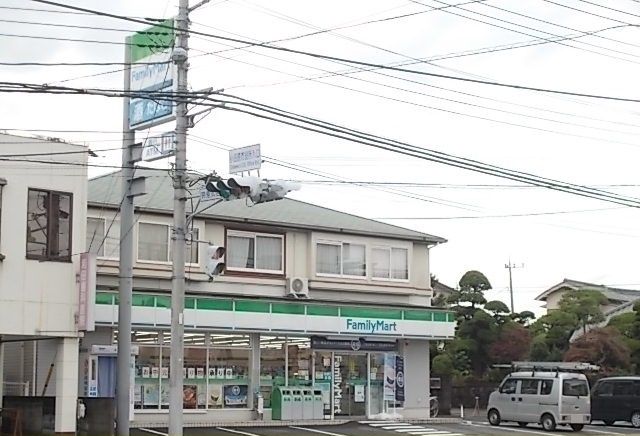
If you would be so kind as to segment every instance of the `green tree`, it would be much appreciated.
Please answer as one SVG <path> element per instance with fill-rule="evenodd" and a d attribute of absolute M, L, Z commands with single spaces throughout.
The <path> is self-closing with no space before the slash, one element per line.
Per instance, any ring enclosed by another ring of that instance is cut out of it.
<path fill-rule="evenodd" d="M 640 372 L 640 303 L 636 303 L 633 308 L 633 312 L 629 312 L 613 317 L 608 323 L 607 327 L 613 328 L 620 332 L 624 341 L 629 349 L 631 354 L 631 361 L 634 373 Z"/>
<path fill-rule="evenodd" d="M 476 309 L 474 313 L 470 319 L 465 320 L 460 324 L 457 332 L 460 339 L 465 340 L 466 348 L 473 372 L 476 376 L 480 376 L 485 372 L 491 361 L 489 349 L 497 338 L 498 328 L 494 318 L 482 309 Z"/>
<path fill-rule="evenodd" d="M 534 313 L 530 311 L 523 311 L 521 312 L 512 314 L 511 317 L 514 321 L 521 325 L 528 326 L 530 323 L 532 319 L 533 321 L 536 317 Z"/>
<path fill-rule="evenodd" d="M 578 320 L 579 326 L 583 329 L 583 333 L 586 334 L 587 326 L 604 321 L 604 317 L 600 307 L 609 301 L 600 291 L 587 289 L 580 289 L 570 291 L 564 294 L 559 303 L 559 310 L 574 314 Z"/>
<path fill-rule="evenodd" d="M 452 305 L 460 318 L 470 319 L 475 312 L 476 308 L 487 303 L 484 292 L 491 289 L 491 285 L 485 275 L 478 271 L 471 271 L 465 273 L 459 281 L 459 288 L 448 297 L 447 302 Z"/>
<path fill-rule="evenodd" d="M 532 355 L 532 359 L 537 360 L 559 360 L 563 354 L 569 347 L 569 340 L 572 334 L 579 325 L 578 317 L 573 313 L 557 310 L 553 310 L 541 317 L 530 326 L 531 332 L 535 338 L 533 344 Z M 542 349 L 546 349 L 546 358 L 540 358 L 543 353 Z M 545 347 L 540 347 L 540 341 L 544 342 Z"/>
<path fill-rule="evenodd" d="M 509 315 L 510 311 L 507 305 L 501 301 L 497 300 L 487 302 L 484 306 L 485 310 L 492 314 L 498 325 L 503 325 L 509 318 L 508 313 Z"/>

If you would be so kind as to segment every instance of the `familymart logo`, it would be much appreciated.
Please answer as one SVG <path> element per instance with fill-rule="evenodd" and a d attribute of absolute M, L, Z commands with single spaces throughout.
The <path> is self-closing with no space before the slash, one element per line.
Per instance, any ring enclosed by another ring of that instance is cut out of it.
<path fill-rule="evenodd" d="M 351 318 L 346 318 L 346 330 L 351 332 L 368 333 L 395 332 L 397 331 L 397 322 L 389 322 L 382 320 L 374 320 L 370 319 L 364 320 L 355 320 Z"/>

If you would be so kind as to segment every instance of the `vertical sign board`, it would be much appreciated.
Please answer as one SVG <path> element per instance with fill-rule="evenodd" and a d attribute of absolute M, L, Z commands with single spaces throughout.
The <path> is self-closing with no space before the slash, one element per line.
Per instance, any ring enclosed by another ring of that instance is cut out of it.
<path fill-rule="evenodd" d="M 78 330 L 87 331 L 95 331 L 94 306 L 96 290 L 96 255 L 93 253 L 80 253 L 80 261 L 78 279 L 78 305 L 77 326 Z"/>
<path fill-rule="evenodd" d="M 405 384 L 404 361 L 404 357 L 396 355 L 395 362 L 395 401 L 400 402 L 405 402 Z"/>
<path fill-rule="evenodd" d="M 173 18 L 126 38 L 126 43 L 130 46 L 131 54 L 130 89 L 133 93 L 137 91 L 146 92 L 174 92 L 176 85 L 176 68 L 171 59 L 172 50 L 175 37 Z M 160 99 L 154 100 L 148 98 L 134 97 L 130 99 L 129 118 L 130 128 L 134 130 L 152 127 L 175 119 L 175 105 L 173 101 Z"/>
<path fill-rule="evenodd" d="M 229 150 L 229 173 L 234 174 L 241 173 L 245 171 L 259 170 L 261 166 L 261 152 L 260 143 L 235 149 Z"/>
<path fill-rule="evenodd" d="M 384 364 L 384 370 L 383 397 L 384 401 L 395 401 L 396 376 L 396 371 L 395 367 L 396 363 L 396 353 L 385 353 Z"/>
<path fill-rule="evenodd" d="M 342 356 L 335 353 L 333 364 L 333 416 L 338 415 L 342 413 L 341 405 L 342 399 Z"/>

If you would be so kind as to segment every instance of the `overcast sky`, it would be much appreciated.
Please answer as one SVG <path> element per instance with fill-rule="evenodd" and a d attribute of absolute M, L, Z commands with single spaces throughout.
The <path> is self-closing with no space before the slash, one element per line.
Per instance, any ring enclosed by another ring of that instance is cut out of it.
<path fill-rule="evenodd" d="M 509 302 L 507 260 L 518 266 L 513 275 L 516 310 L 538 310 L 533 297 L 565 278 L 640 289 L 637 247 L 640 237 L 637 209 L 538 188 L 396 154 L 223 110 L 215 110 L 189 131 L 188 154 L 189 169 L 228 175 L 228 148 L 261 143 L 262 153 L 303 171 L 264 162 L 261 176 L 309 181 L 293 198 L 444 237 L 449 241 L 431 251 L 431 271 L 443 282 L 454 287 L 465 270 L 476 269 L 486 274 L 494 288 L 489 297 Z M 331 72 L 353 70 L 348 65 L 255 47 L 223 51 L 241 45 L 193 35 L 189 77 L 190 89 L 221 88 L 232 94 L 363 131 L 521 171 L 636 197 L 639 188 L 640 118 L 638 104 L 546 94 L 389 71 L 359 72 L 325 77 Z M 427 59 L 407 66 L 415 70 L 536 87 L 632 98 L 640 98 L 640 30 L 630 24 L 640 24 L 638 0 L 478 0 L 352 0 L 348 1 L 214 0 L 191 14 L 192 30 L 254 41 L 272 41 L 337 27 L 350 27 L 277 43 L 284 47 L 386 65 Z M 104 17 L 41 11 L 66 10 L 28 0 L 1 0 L 0 62 L 123 62 L 125 36 L 147 26 Z M 122 119 L 121 100 L 90 96 L 4 94 L 0 106 L 0 129 L 54 129 L 40 134 L 88 144 L 95 150 L 118 149 Z M 57 84 L 85 88 L 122 89 L 122 66 L 0 66 L 1 81 Z M 171 17 L 177 12 L 176 0 L 60 1 L 132 17 Z M 351 186 L 316 183 L 323 178 L 308 172 L 322 172 L 342 181 L 409 183 L 422 186 Z M 104 150 L 90 161 L 97 165 L 120 165 L 120 150 Z M 138 138 L 172 129 L 172 123 L 138 133 Z M 26 38 L 30 36 L 78 39 L 86 42 Z M 119 29 L 124 31 L 73 28 L 69 25 Z M 95 176 L 109 170 L 96 167 L 89 172 Z M 413 15 L 365 24 L 361 23 L 409 14 Z M 98 132 L 62 132 L 58 130 L 93 130 Z M 567 35 L 578 38 L 551 42 Z M 167 160 L 154 164 L 166 169 Z M 22 135 L 37 132 L 11 130 Z M 456 3 L 465 5 L 435 10 Z M 24 23 L 60 24 L 64 27 Z"/>

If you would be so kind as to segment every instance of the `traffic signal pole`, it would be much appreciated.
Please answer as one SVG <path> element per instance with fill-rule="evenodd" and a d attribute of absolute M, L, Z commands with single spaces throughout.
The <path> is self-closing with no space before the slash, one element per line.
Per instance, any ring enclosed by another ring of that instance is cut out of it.
<path fill-rule="evenodd" d="M 168 434 L 172 436 L 183 436 L 183 404 L 184 326 L 185 276 L 185 260 L 187 227 L 186 210 L 186 134 L 188 125 L 187 108 L 188 33 L 188 19 L 189 9 L 188 0 L 180 0 L 176 26 L 177 41 L 173 52 L 172 59 L 177 68 L 176 131 L 176 145 L 174 175 L 173 179 L 174 199 L 172 246 L 172 272 L 171 313 L 169 417 Z"/>

